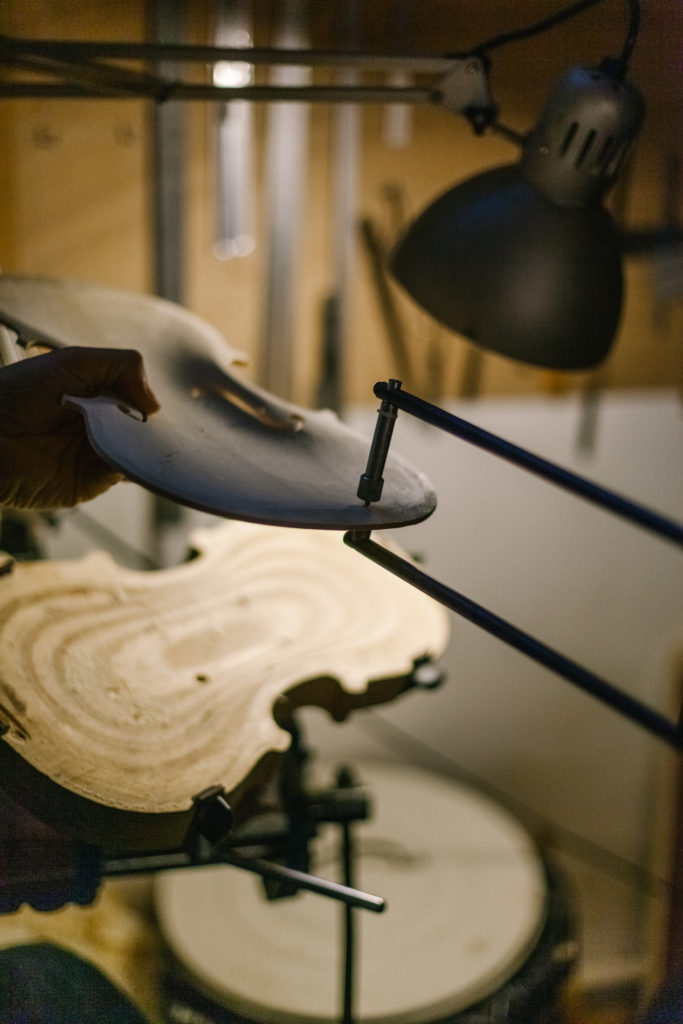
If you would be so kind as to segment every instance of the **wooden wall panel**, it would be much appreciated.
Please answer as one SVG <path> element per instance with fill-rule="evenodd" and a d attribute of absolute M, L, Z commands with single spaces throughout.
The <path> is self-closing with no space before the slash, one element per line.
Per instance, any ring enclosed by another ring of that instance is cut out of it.
<path fill-rule="evenodd" d="M 139 290 L 149 287 L 146 158 L 146 112 L 141 101 L 81 100 L 7 100 L 0 103 L 4 156 L 2 178 L 2 225 L 0 229 L 0 267 L 8 272 L 76 277 Z M 104 2 L 63 4 L 44 0 L 5 4 L 1 22 L 4 33 L 42 38 L 99 38 L 124 39 L 141 36 L 143 7 L 130 1 L 114 4 Z"/>
<path fill-rule="evenodd" d="M 76 276 L 136 289 L 150 288 L 146 104 L 141 101 L 50 101 L 2 101 L 0 116 L 5 143 L 1 160 L 0 266 L 9 271 Z M 187 252 L 187 305 L 208 319 L 251 356 L 250 376 L 257 377 L 266 236 L 260 204 L 256 252 L 243 259 L 220 262 L 213 253 L 213 196 L 212 135 L 215 110 L 204 102 L 184 105 L 188 137 L 186 176 Z M 363 108 L 363 147 L 358 218 L 369 216 L 391 241 L 385 186 L 400 186 L 410 215 L 463 177 L 518 156 L 515 148 L 496 138 L 474 139 L 463 121 L 436 109 L 413 109 L 413 142 L 407 149 L 391 149 L 382 138 L 382 107 Z M 667 159 L 681 150 L 683 115 L 680 56 L 683 39 L 683 6 L 676 0 L 645 3 L 642 29 L 633 64 L 633 76 L 644 90 L 649 113 L 627 180 L 612 200 L 629 226 L 654 224 L 663 216 Z M 555 0 L 527 0 L 512 7 L 503 0 L 433 0 L 405 5 L 396 0 L 366 0 L 358 5 L 357 46 L 369 50 L 403 49 L 434 54 L 467 48 L 497 33 L 542 18 L 563 6 Z M 595 62 L 621 47 L 627 4 L 607 0 L 542 37 L 495 50 L 492 82 L 504 121 L 521 130 L 530 127 L 556 76 L 572 63 Z M 617 344 L 599 379 L 610 387 L 680 387 L 683 383 L 681 263 L 668 265 L 679 283 L 667 299 L 661 286 L 665 267 L 663 256 L 627 262 L 627 298 Z M 333 199 L 333 109 L 313 108 L 306 226 L 302 237 L 297 309 L 298 325 L 294 400 L 314 405 L 320 372 L 323 303 L 334 287 L 331 212 Z M 30 0 L 5 0 L 1 30 L 19 35 L 130 40 L 144 37 L 144 4 L 132 2 Z M 396 374 L 359 234 L 353 277 L 353 309 L 343 371 L 347 401 L 370 399 L 373 382 Z M 467 386 L 466 371 L 472 369 L 472 349 L 465 341 L 439 329 L 395 291 L 416 368 L 411 387 L 457 395 Z M 554 375 L 520 366 L 496 356 L 487 356 L 477 364 L 483 393 L 560 393 L 592 383 L 589 375 Z M 310 5 L 313 44 L 340 47 L 343 3 L 328 0 Z M 193 41 L 210 41 L 215 10 L 209 0 L 189 4 Z M 256 43 L 267 46 L 278 4 L 259 0 L 254 3 Z M 262 201 L 264 107 L 258 104 L 256 197 Z"/>

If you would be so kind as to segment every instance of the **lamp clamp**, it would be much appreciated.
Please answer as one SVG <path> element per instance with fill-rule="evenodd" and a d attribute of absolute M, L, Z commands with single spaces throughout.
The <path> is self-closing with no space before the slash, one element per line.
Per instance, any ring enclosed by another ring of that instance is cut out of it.
<path fill-rule="evenodd" d="M 452 65 L 449 71 L 441 77 L 432 94 L 432 101 L 446 110 L 462 115 L 467 119 L 477 135 L 481 135 L 495 120 L 498 110 L 492 99 L 488 79 L 488 62 L 482 57 L 476 54 L 468 54 L 452 58 Z"/>

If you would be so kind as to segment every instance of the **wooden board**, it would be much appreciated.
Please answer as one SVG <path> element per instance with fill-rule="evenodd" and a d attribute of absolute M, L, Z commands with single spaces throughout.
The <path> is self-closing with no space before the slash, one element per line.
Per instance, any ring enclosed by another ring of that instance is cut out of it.
<path fill-rule="evenodd" d="M 198 557 L 175 568 L 146 573 L 122 569 L 100 551 L 77 561 L 25 563 L 0 580 L 0 720 L 6 731 L 0 746 L 0 776 L 7 793 L 49 823 L 109 847 L 156 846 L 183 839 L 194 796 L 212 784 L 222 785 L 237 803 L 269 756 L 287 749 L 290 735 L 276 723 L 302 703 L 320 705 L 341 721 L 352 708 L 389 700 L 407 689 L 415 658 L 441 655 L 448 641 L 447 615 L 439 605 L 350 550 L 336 533 L 292 530 L 241 523 L 225 523 L 196 535 Z"/>

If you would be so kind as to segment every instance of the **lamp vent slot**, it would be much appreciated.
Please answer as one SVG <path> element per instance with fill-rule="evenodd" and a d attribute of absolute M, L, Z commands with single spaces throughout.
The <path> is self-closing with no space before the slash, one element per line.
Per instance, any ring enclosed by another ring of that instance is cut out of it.
<path fill-rule="evenodd" d="M 565 156 L 569 149 L 578 130 L 578 122 L 574 121 L 569 126 L 561 143 L 559 152 L 561 156 Z"/>
<path fill-rule="evenodd" d="M 581 168 L 584 164 L 589 155 L 596 137 L 596 133 L 595 130 L 591 130 L 587 134 L 577 157 L 575 165 L 577 168 Z"/>

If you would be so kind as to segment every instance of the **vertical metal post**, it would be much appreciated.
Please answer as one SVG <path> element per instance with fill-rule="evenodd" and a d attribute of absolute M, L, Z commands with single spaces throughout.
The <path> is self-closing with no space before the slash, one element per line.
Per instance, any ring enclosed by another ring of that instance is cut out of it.
<path fill-rule="evenodd" d="M 213 253 L 217 258 L 227 260 L 249 255 L 255 248 L 253 221 L 253 193 L 254 185 L 252 104 L 243 100 L 230 100 L 219 105 L 214 114 L 215 173 L 216 177 L 215 198 L 216 229 Z M 247 0 L 217 0 L 215 40 L 217 46 L 232 47 L 247 47 L 252 45 L 251 22 Z M 231 88 L 249 85 L 253 79 L 253 66 L 243 61 L 220 61 L 213 66 L 213 83 L 225 88 L 228 95 Z"/>
<path fill-rule="evenodd" d="M 181 304 L 184 300 L 184 165 L 185 143 L 183 125 L 183 105 L 175 103 L 155 104 L 150 114 L 150 198 L 153 266 L 153 291 L 161 297 Z M 151 495 L 152 536 L 153 560 L 161 566 L 177 561 L 173 548 L 179 534 L 178 528 L 184 517 L 184 511 L 179 505 L 159 496 Z M 148 0 L 148 35 L 154 43 L 182 43 L 184 32 L 183 5 L 170 0 Z M 173 76 L 175 67 L 166 63 L 156 71 Z"/>
<path fill-rule="evenodd" d="M 346 348 L 350 303 L 351 273 L 353 265 L 356 239 L 358 157 L 362 116 L 358 107 L 350 104 L 342 104 L 336 109 L 334 207 L 334 293 L 336 302 L 337 322 L 336 340 L 337 346 L 336 360 L 337 376 L 337 412 L 343 405 L 344 379 L 347 361 Z M 341 73 L 338 82 L 345 85 L 358 84 L 358 73 L 349 70 Z"/>
<path fill-rule="evenodd" d="M 355 980 L 355 910 L 348 902 L 343 905 L 344 925 L 343 997 L 342 1010 L 342 1024 L 354 1024 Z M 342 828 L 342 854 L 343 870 L 342 881 L 344 885 L 350 888 L 355 888 L 353 866 L 353 848 L 352 829 L 350 823 L 343 823 Z"/>
<path fill-rule="evenodd" d="M 183 105 L 176 103 L 164 103 L 153 106 L 150 117 L 151 157 L 151 198 L 154 290 L 157 295 L 182 304 L 184 297 L 183 279 L 184 275 L 184 206 L 183 197 L 184 175 L 184 156 Z M 148 0 L 148 33 L 154 43 L 175 44 L 183 42 L 183 5 L 170 0 Z M 165 62 L 157 71 L 166 75 L 174 75 L 176 67 Z"/>
<path fill-rule="evenodd" d="M 358 104 L 342 103 L 335 108 L 333 126 L 333 156 L 331 190 L 332 252 L 332 283 L 325 304 L 323 341 L 321 353 L 321 377 L 318 392 L 318 403 L 340 414 L 344 403 L 344 378 L 348 359 L 346 354 L 350 305 L 350 293 L 356 241 L 356 225 L 358 201 L 358 159 L 361 136 L 362 117 Z M 339 34 L 343 43 L 351 50 L 357 50 L 357 27 L 358 13 L 356 0 L 348 0 L 339 16 L 343 23 Z M 337 73 L 334 83 L 340 86 L 357 86 L 360 81 L 358 71 L 350 67 Z"/>
<path fill-rule="evenodd" d="M 268 111 L 267 142 L 267 219 L 266 230 L 268 246 L 260 359 L 260 381 L 264 387 L 286 399 L 293 399 L 294 325 L 295 300 L 303 203 L 305 188 L 309 109 L 306 103 L 272 103 Z M 303 24 L 305 5 L 301 0 L 289 0 L 283 6 L 282 23 L 275 42 L 279 48 L 306 48 L 306 36 Z M 304 85 L 310 80 L 310 68 L 284 65 L 271 72 L 271 85 Z"/>
<path fill-rule="evenodd" d="M 354 907 L 349 903 L 345 903 L 342 910 L 343 918 L 342 977 L 342 1007 L 341 1024 L 354 1024 L 354 1014 L 356 990 L 356 934 L 355 927 L 356 921 Z M 355 888 L 355 875 L 354 866 L 355 854 L 351 823 L 346 821 L 341 824 L 341 851 L 342 883 L 349 888 Z M 340 768 L 337 779 L 337 785 L 341 788 L 351 786 L 355 783 L 349 768 Z"/>

